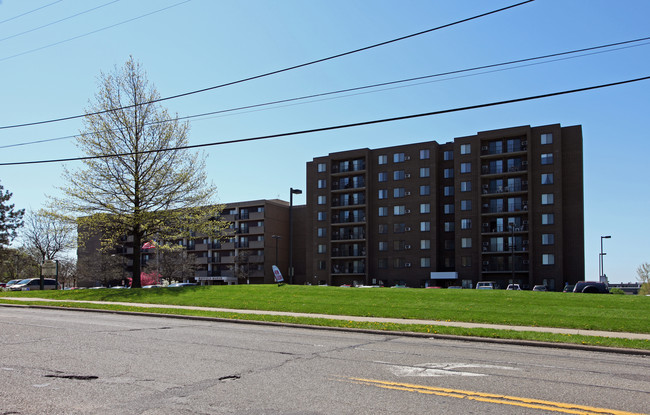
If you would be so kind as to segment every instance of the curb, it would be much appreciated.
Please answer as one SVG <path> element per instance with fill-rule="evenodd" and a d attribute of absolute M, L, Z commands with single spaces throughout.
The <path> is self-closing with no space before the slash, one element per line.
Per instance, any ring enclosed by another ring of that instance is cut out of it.
<path fill-rule="evenodd" d="M 567 343 L 555 343 L 527 340 L 493 338 L 410 332 L 396 331 L 387 331 L 366 329 L 309 325 L 303 324 L 232 319 L 217 317 L 193 316 L 143 312 L 80 308 L 74 308 L 40 305 L 18 304 L 6 304 L 0 303 L 1 307 L 32 308 L 102 313 L 178 319 L 239 324 L 259 325 L 285 327 L 315 330 L 322 330 L 357 333 L 433 339 L 511 345 L 561 349 L 622 354 L 650 357 L 650 350 L 608 347 Z"/>

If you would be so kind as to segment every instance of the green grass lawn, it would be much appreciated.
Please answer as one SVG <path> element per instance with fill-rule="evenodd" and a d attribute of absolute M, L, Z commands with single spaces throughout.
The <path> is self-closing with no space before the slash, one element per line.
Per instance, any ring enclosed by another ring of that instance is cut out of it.
<path fill-rule="evenodd" d="M 5 292 L 0 295 L 6 297 L 39 297 L 57 299 L 133 302 L 152 304 L 166 304 L 298 312 L 324 314 L 472 322 L 529 326 L 561 327 L 578 329 L 650 333 L 650 298 L 624 295 L 598 295 L 526 291 L 364 288 L 321 287 L 315 286 L 237 285 L 223 286 L 147 289 L 115 290 L 111 289 L 62 291 Z"/>

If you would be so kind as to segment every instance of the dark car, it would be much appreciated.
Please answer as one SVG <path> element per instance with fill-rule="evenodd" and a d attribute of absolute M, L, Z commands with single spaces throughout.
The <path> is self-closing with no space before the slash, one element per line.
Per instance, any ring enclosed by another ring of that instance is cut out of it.
<path fill-rule="evenodd" d="M 609 290 L 606 283 L 590 281 L 580 281 L 576 283 L 576 284 L 573 290 L 574 293 L 596 293 L 609 294 Z"/>

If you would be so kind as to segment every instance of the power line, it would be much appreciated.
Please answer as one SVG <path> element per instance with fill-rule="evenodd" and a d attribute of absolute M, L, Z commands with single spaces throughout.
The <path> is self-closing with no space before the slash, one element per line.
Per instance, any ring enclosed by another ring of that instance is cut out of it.
<path fill-rule="evenodd" d="M 95 159 L 102 159 L 114 157 L 122 157 L 140 154 L 148 154 L 162 152 L 195 149 L 223 145 L 255 141 L 328 131 L 398 121 L 444 114 L 509 104 L 565 95 L 633 83 L 646 80 L 650 80 L 650 76 L 649 76 L 611 83 L 575 89 L 501 101 L 429 112 L 381 119 L 347 124 L 317 128 L 305 130 L 239 139 L 184 146 L 155 150 L 104 155 L 32 161 L 0 163 L 0 166 L 28 165 L 90 160 Z"/>
<path fill-rule="evenodd" d="M 145 102 L 138 104 L 105 110 L 92 113 L 70 116 L 47 120 L 4 126 L 0 126 L 0 130 L 14 128 L 38 125 L 82 118 L 89 115 L 97 115 L 113 111 L 131 108 L 142 105 L 146 105 L 214 90 L 220 88 L 270 76 L 334 59 L 386 45 L 446 28 L 480 18 L 529 3 L 535 0 L 528 0 L 502 8 L 491 11 L 433 28 L 375 44 L 346 52 L 273 71 L 217 85 L 150 101 Z M 1 62 L 12 57 L 0 59 Z M 33 51 L 43 49 L 43 48 L 33 50 Z"/>
<path fill-rule="evenodd" d="M 114 0 L 107 3 L 101 5 L 75 14 L 38 27 L 19 33 L 0 39 L 0 42 L 20 36 L 29 33 L 42 29 L 73 18 L 87 13 L 104 7 L 117 2 L 121 0 Z"/>
<path fill-rule="evenodd" d="M 57 3 L 64 1 L 62 0 L 58 0 L 53 2 L 37 8 L 21 14 L 5 20 L 1 21 L 0 20 L 0 24 L 19 18 L 37 11 L 53 5 Z"/>
<path fill-rule="evenodd" d="M 186 0 L 161 9 L 160 9 L 111 25 L 89 32 L 60 41 L 43 46 L 6 57 L 0 58 L 0 62 L 28 54 L 65 43 L 97 33 L 127 23 L 164 11 L 191 1 L 192 0 Z M 46 122 L 39 122 L 37 123 L 5 127 L 0 127 L 1 128 L 12 128 L 14 127 L 41 124 Z M 65 118 L 57 120 L 46 121 L 51 122 L 81 117 L 83 116 L 76 116 L 78 117 Z"/>
<path fill-rule="evenodd" d="M 650 40 L 650 36 L 642 38 L 606 44 L 602 45 L 561 52 L 528 58 L 521 59 L 457 70 L 423 76 L 356 87 L 285 99 L 256 104 L 179 117 L 178 120 L 183 120 L 220 114 L 237 111 L 293 102 L 313 98 L 318 98 L 332 95 L 397 84 L 440 77 L 448 75 L 454 75 L 483 69 L 487 69 L 521 63 L 531 62 L 537 60 L 563 56 L 584 52 L 588 52 L 618 46 L 622 47 L 614 49 L 598 52 L 603 53 L 622 49 L 624 45 L 628 45 Z M 0 149 L 16 147 L 34 144 L 39 144 L 78 137 L 76 134 L 66 136 L 0 146 Z M 154 125 L 168 121 L 158 121 L 156 122 L 147 123 L 144 125 Z M 119 131 L 119 129 L 111 129 L 101 131 L 104 133 Z M 589 54 L 576 56 L 563 59 L 576 58 L 591 55 Z M 639 45 L 627 46 L 625 47 L 632 47 L 646 45 L 650 43 L 643 43 Z M 479 72 L 477 75 L 494 72 L 495 71 Z M 523 66 L 517 66 L 509 69 L 521 68 Z M 541 62 L 542 64 L 557 61 Z M 378 92 L 383 90 L 378 90 L 370 92 Z M 446 81 L 455 78 L 447 78 Z M 405 85 L 412 86 L 419 84 Z"/>

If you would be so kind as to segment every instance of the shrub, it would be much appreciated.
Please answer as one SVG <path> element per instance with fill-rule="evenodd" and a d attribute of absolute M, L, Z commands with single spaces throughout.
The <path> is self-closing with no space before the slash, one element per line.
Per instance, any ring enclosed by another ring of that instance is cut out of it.
<path fill-rule="evenodd" d="M 610 290 L 609 290 L 611 294 L 624 294 L 624 292 L 621 288 L 615 287 L 614 288 L 610 288 Z"/>

